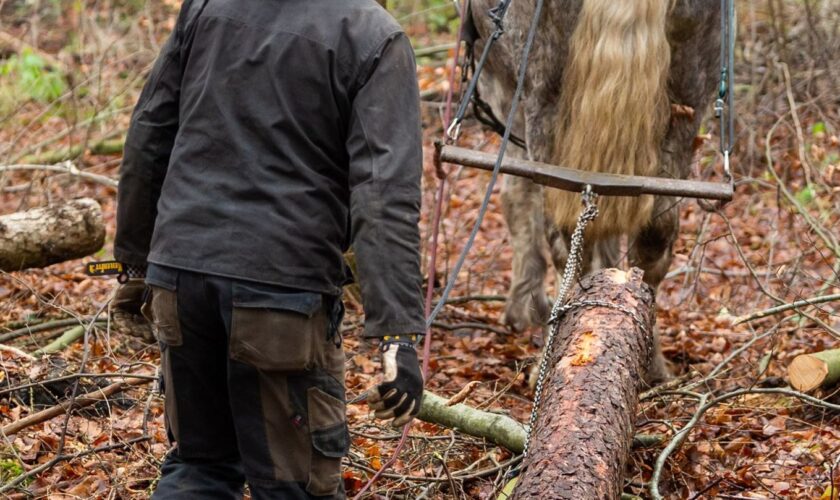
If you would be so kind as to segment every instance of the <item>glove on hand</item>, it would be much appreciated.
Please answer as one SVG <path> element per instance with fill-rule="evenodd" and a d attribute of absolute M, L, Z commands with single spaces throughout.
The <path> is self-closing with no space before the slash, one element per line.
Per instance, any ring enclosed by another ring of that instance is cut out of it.
<path fill-rule="evenodd" d="M 387 419 L 393 418 L 392 426 L 400 427 L 406 424 L 419 412 L 423 393 L 423 379 L 416 351 L 411 343 L 393 342 L 384 344 L 382 356 L 382 365 L 385 375 L 382 383 L 369 392 L 367 399 L 370 408 L 374 410 L 376 418 Z"/>
<path fill-rule="evenodd" d="M 113 320 L 116 331 L 138 337 L 150 342 L 155 340 L 149 323 L 142 314 L 141 310 L 144 300 L 146 286 L 143 278 L 131 278 L 127 282 L 120 284 L 112 300 L 113 312 Z"/>

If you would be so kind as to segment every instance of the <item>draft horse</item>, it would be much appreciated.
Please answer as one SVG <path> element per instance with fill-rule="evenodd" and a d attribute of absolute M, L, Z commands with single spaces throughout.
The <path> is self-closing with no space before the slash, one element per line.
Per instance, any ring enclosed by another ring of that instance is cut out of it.
<path fill-rule="evenodd" d="M 719 81 L 720 25 L 720 1 L 712 0 L 547 0 L 540 20 L 527 73 L 523 99 L 512 133 L 524 140 L 526 148 L 510 148 L 508 154 L 546 163 L 591 171 L 686 179 L 694 152 L 694 144 L 704 113 L 713 99 Z M 556 272 L 563 273 L 570 243 L 570 235 L 581 207 L 579 194 L 541 187 L 527 179 L 506 176 L 502 190 L 503 211 L 510 231 L 513 250 L 513 277 L 504 319 L 515 330 L 546 323 L 550 307 L 544 288 L 547 266 L 544 249 L 547 245 Z M 646 195 L 639 197 L 601 197 L 598 201 L 600 215 L 586 231 L 582 273 L 619 264 L 621 235 L 628 235 L 629 263 L 644 270 L 644 280 L 656 290 L 668 271 L 679 226 L 678 200 L 672 197 Z M 505 33 L 496 43 L 479 81 L 480 94 L 499 117 L 506 117 L 515 88 L 518 65 L 534 10 L 534 0 L 513 0 L 504 21 Z M 487 13 L 499 0 L 471 0 L 469 15 L 477 33 L 475 51 L 479 54 L 495 27 Z M 648 371 L 648 381 L 667 379 L 668 373 L 656 334 L 654 360 Z"/>

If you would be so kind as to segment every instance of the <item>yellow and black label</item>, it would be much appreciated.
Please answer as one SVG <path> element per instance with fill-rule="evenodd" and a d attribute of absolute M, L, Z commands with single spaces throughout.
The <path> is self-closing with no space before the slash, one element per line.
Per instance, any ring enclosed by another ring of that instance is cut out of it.
<path fill-rule="evenodd" d="M 91 262 L 86 264 L 85 273 L 90 276 L 100 276 L 121 275 L 125 271 L 124 266 L 121 262 L 115 261 L 104 261 L 102 262 Z"/>

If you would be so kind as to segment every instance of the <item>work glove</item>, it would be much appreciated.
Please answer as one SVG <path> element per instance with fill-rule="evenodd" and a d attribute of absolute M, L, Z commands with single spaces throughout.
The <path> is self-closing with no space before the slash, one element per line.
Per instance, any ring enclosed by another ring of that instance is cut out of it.
<path fill-rule="evenodd" d="M 383 419 L 393 419 L 392 426 L 400 427 L 406 424 L 419 412 L 422 399 L 424 382 L 414 344 L 410 341 L 390 340 L 386 337 L 382 345 L 382 368 L 384 372 L 383 382 L 368 392 L 367 401 L 370 408 L 375 411 L 375 417 Z"/>
<path fill-rule="evenodd" d="M 149 321 L 143 315 L 141 310 L 144 303 L 146 286 L 144 278 L 131 278 L 119 285 L 111 302 L 114 329 L 118 332 L 141 338 L 149 342 L 155 341 Z"/>

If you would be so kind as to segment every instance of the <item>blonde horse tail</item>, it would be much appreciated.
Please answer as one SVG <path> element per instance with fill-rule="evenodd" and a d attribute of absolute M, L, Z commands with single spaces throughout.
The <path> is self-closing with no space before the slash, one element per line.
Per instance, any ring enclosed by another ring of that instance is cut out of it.
<path fill-rule="evenodd" d="M 559 103 L 552 159 L 554 164 L 589 171 L 648 176 L 658 173 L 660 146 L 668 124 L 670 109 L 667 93 L 667 81 L 671 55 L 666 32 L 666 24 L 671 2 L 664 0 L 584 0 L 575 30 L 571 37 Z M 596 238 L 617 234 L 638 232 L 651 218 L 653 205 L 653 196 L 636 197 L 604 197 L 599 200 L 600 215 L 588 230 L 587 235 Z M 580 195 L 556 190 L 546 190 L 546 214 L 561 228 L 573 228 L 581 208 Z"/>

